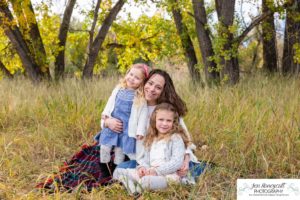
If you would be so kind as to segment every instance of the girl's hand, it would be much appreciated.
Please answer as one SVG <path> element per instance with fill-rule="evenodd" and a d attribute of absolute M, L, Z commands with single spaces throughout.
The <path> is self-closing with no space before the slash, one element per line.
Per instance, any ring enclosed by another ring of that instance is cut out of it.
<path fill-rule="evenodd" d="M 145 137 L 141 135 L 137 135 L 136 138 L 137 140 L 141 140 Z"/>
<path fill-rule="evenodd" d="M 146 175 L 157 176 L 157 172 L 152 168 L 150 168 L 149 170 L 148 168 Z"/>
<path fill-rule="evenodd" d="M 137 169 L 137 172 L 140 178 L 146 175 L 147 169 L 145 167 L 141 167 Z"/>
<path fill-rule="evenodd" d="M 106 118 L 104 122 L 104 126 L 110 129 L 115 132 L 120 133 L 121 133 L 123 129 L 123 125 L 121 120 L 111 117 L 110 118 Z"/>
<path fill-rule="evenodd" d="M 190 158 L 189 154 L 186 154 L 184 158 L 184 160 L 183 164 L 179 170 L 178 169 L 177 174 L 181 177 L 183 177 L 187 175 L 189 168 L 189 164 Z"/>

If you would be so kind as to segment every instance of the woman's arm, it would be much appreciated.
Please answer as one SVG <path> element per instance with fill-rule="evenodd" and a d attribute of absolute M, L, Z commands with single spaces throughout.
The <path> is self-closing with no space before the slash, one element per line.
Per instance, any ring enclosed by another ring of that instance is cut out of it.
<path fill-rule="evenodd" d="M 180 169 L 178 171 L 177 169 L 177 174 L 182 177 L 186 176 L 189 170 L 189 167 L 190 155 L 186 153 L 184 157 L 184 161 Z"/>
<path fill-rule="evenodd" d="M 145 137 L 147 130 L 148 114 L 148 110 L 146 102 L 141 106 L 140 110 L 141 108 L 140 114 L 138 119 L 137 132 L 136 131 L 137 136 L 142 136 L 139 138 L 137 137 L 137 139 L 144 139 L 142 138 Z"/>
<path fill-rule="evenodd" d="M 182 117 L 180 117 L 179 120 L 179 125 L 182 127 L 186 134 L 190 142 L 191 141 L 192 141 L 191 135 L 190 134 L 184 121 Z"/>
<path fill-rule="evenodd" d="M 187 175 L 189 168 L 189 163 L 190 161 L 197 162 L 197 159 L 193 152 L 193 150 L 197 147 L 192 143 L 190 143 L 186 150 L 183 165 L 181 167 L 177 172 L 178 175 L 182 177 Z M 192 141 L 191 138 L 190 134 L 183 120 L 183 118 L 179 118 L 179 123 L 186 133 L 190 141 Z"/>

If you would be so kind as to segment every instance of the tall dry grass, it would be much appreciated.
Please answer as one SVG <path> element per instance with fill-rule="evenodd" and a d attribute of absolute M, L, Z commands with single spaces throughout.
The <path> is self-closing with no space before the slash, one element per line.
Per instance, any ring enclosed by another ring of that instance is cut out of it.
<path fill-rule="evenodd" d="M 300 80 L 277 77 L 254 77 L 242 80 L 239 84 L 233 87 L 203 88 L 192 87 L 182 76 L 173 75 L 174 81 L 179 93 L 187 103 L 189 111 L 185 121 L 193 137 L 194 142 L 198 147 L 196 154 L 199 159 L 211 161 L 217 164 L 216 168 L 206 172 L 193 187 L 187 186 L 172 186 L 168 191 L 160 192 L 149 192 L 144 194 L 142 199 L 236 199 L 236 178 L 300 178 L 300 97 L 299 92 Z M 91 143 L 93 137 L 99 130 L 100 113 L 117 80 L 116 78 L 103 79 L 83 82 L 75 79 L 68 79 L 59 83 L 43 83 L 37 86 L 24 79 L 0 81 L 0 199 L 129 199 L 124 190 L 118 185 L 100 188 L 89 194 L 83 194 L 78 192 L 70 193 L 58 193 L 51 195 L 36 193 L 33 188 L 37 181 L 57 170 L 64 160 L 69 158 L 84 143 Z"/>

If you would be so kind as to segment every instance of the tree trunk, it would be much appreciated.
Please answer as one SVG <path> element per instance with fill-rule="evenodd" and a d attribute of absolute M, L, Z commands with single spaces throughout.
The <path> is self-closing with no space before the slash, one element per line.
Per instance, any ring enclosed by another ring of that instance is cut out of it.
<path fill-rule="evenodd" d="M 93 21 L 90 32 L 89 33 L 90 39 L 89 37 L 88 51 L 88 55 L 92 50 L 92 45 L 94 38 L 94 34 L 98 18 L 98 14 L 101 2 L 101 0 L 97 0 L 97 1 L 94 12 L 94 16 Z"/>
<path fill-rule="evenodd" d="M 19 29 L 13 22 L 14 20 L 12 15 L 5 0 L 0 0 L 0 13 L 1 11 L 0 19 L 0 23 L 3 28 L 5 33 L 12 43 L 16 49 L 19 56 L 28 76 L 35 82 L 39 81 L 43 78 L 43 74 L 30 51 L 28 46 L 25 41 Z"/>
<path fill-rule="evenodd" d="M 296 53 L 294 47 L 295 44 L 300 45 L 300 23 L 298 19 L 295 17 L 300 15 L 300 0 L 294 0 L 294 5 L 286 9 L 286 22 L 284 40 L 284 48 L 282 62 L 282 73 L 285 75 L 299 74 L 299 60 L 297 63 L 294 59 L 294 57 Z"/>
<path fill-rule="evenodd" d="M 119 0 L 110 11 L 109 13 L 104 20 L 100 29 L 96 37 L 91 46 L 91 50 L 89 53 L 83 72 L 83 78 L 92 78 L 93 72 L 93 70 L 97 56 L 104 40 L 107 34 L 109 29 L 116 17 L 119 12 L 123 6 L 125 2 L 125 0 Z"/>
<path fill-rule="evenodd" d="M 58 80 L 58 79 L 63 78 L 63 76 L 65 69 L 65 49 L 68 31 L 72 14 L 76 1 L 77 0 L 69 0 L 63 15 L 62 23 L 61 23 L 58 37 L 59 41 L 59 45 L 60 49 L 57 56 L 56 55 L 55 64 L 55 79 Z"/>
<path fill-rule="evenodd" d="M 204 5 L 204 0 L 194 0 L 192 1 L 193 5 L 194 13 L 196 29 L 197 37 L 204 65 L 206 81 L 209 83 L 214 82 L 219 82 L 220 75 L 217 69 L 217 66 L 215 62 L 210 59 L 210 58 L 214 56 L 213 48 L 210 36 L 209 35 L 209 31 L 207 27 L 207 18 L 206 11 Z"/>
<path fill-rule="evenodd" d="M 1 60 L 0 62 L 0 69 L 4 74 L 6 76 L 11 79 L 12 77 L 13 79 L 13 76 L 10 72 L 5 66 L 2 62 Z"/>
<path fill-rule="evenodd" d="M 31 55 L 31 56 L 35 61 L 39 67 L 42 72 L 42 76 L 46 78 L 50 79 L 50 75 L 49 66 L 47 61 L 47 57 L 46 53 L 40 33 L 38 26 L 33 8 L 30 0 L 23 1 L 19 0 L 10 0 L 12 4 L 14 11 L 16 14 L 16 18 L 18 22 L 20 31 L 24 39 L 24 40 L 29 48 Z"/>
<path fill-rule="evenodd" d="M 273 73 L 277 71 L 277 57 L 276 38 L 276 34 L 274 22 L 274 18 L 273 14 L 270 14 L 265 20 L 262 24 L 262 32 L 263 52 L 263 68 L 267 70 L 268 72 Z M 270 9 L 268 6 L 268 0 L 263 0 L 262 3 L 262 13 L 266 13 L 270 11 Z"/>
<path fill-rule="evenodd" d="M 227 40 L 226 41 L 223 45 L 222 53 L 226 55 L 221 56 L 222 73 L 221 73 L 223 80 L 231 84 L 236 84 L 239 80 L 239 65 L 237 55 L 238 50 L 238 46 L 234 39 L 233 33 L 231 33 L 229 29 L 233 24 L 234 14 L 235 0 L 217 0 L 215 1 L 216 5 L 216 8 L 218 16 L 218 20 L 220 25 L 218 32 L 218 35 L 223 38 Z"/>
<path fill-rule="evenodd" d="M 29 24 L 29 31 L 35 51 L 36 61 L 40 68 L 43 73 L 43 77 L 44 76 L 49 79 L 51 78 L 50 74 L 49 65 L 47 61 L 47 56 L 46 52 L 41 36 L 38 26 L 33 8 L 33 7 L 30 0 L 29 1 L 28 7 L 29 11 L 29 16 L 31 16 L 33 20 L 33 22 Z"/>
<path fill-rule="evenodd" d="M 196 67 L 197 61 L 196 55 L 192 41 L 189 35 L 188 30 L 185 24 L 183 24 L 182 19 L 182 15 L 178 7 L 173 4 L 172 7 L 172 12 L 176 26 L 178 34 L 179 34 L 182 45 L 188 65 L 189 72 L 193 82 L 201 82 L 200 72 L 199 71 Z M 178 1 L 176 0 L 172 3 L 178 3 Z"/>

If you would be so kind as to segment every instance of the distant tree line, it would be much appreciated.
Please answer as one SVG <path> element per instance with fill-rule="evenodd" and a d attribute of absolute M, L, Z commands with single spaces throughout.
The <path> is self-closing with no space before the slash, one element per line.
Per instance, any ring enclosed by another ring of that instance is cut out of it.
<path fill-rule="evenodd" d="M 262 67 L 268 74 L 281 73 L 285 75 L 298 75 L 300 70 L 300 0 L 288 0 L 279 2 L 274 0 L 262 0 L 261 11 L 246 27 L 242 27 L 235 14 L 235 6 L 237 2 L 233 0 L 216 0 L 210 3 L 206 3 L 202 0 L 166 0 L 158 1 L 152 0 L 148 1 L 156 4 L 158 8 L 166 10 L 172 18 L 172 23 L 166 19 L 154 17 L 150 18 L 142 17 L 136 21 L 116 21 L 117 17 L 123 6 L 129 2 L 125 0 L 119 0 L 114 2 L 97 0 L 93 1 L 93 7 L 86 15 L 86 21 L 85 28 L 75 29 L 75 24 L 71 21 L 74 8 L 77 0 L 68 0 L 65 5 L 64 14 L 58 18 L 59 26 L 55 28 L 55 23 L 50 24 L 51 20 L 55 22 L 55 18 L 51 18 L 44 3 L 35 9 L 30 0 L 0 0 L 0 36 L 3 43 L 0 50 L 9 53 L 12 59 L 15 54 L 19 57 L 21 67 L 26 76 L 35 82 L 53 79 L 58 80 L 64 78 L 66 71 L 66 51 L 73 51 L 72 55 L 77 57 L 82 79 L 92 78 L 98 66 L 108 63 L 107 51 L 111 57 L 116 54 L 120 56 L 115 63 L 126 68 L 139 57 L 148 62 L 160 59 L 164 56 L 169 57 L 180 54 L 185 58 L 192 81 L 197 82 L 205 82 L 210 85 L 222 83 L 237 84 L 241 73 L 239 56 L 242 42 L 250 39 L 249 33 L 256 32 L 260 35 L 256 39 L 256 46 L 262 45 Z M 275 12 L 285 19 L 284 39 L 282 56 L 279 56 L 274 19 Z M 13 78 L 14 74 L 8 64 L 8 54 L 0 53 L 0 68 L 3 75 Z M 212 14 L 217 16 L 213 27 L 210 23 Z M 80 36 L 72 37 L 72 34 L 77 31 L 85 32 Z M 54 74 L 52 78 L 50 71 L 51 62 L 54 66 Z M 41 29 L 49 31 L 47 37 L 43 36 Z M 179 42 L 181 49 L 176 49 L 175 43 Z M 147 0 L 142 0 L 139 4 L 146 4 Z M 177 35 L 174 35 L 174 30 L 177 30 Z M 254 54 L 253 61 L 258 55 Z M 75 65 L 75 61 L 71 61 Z"/>

